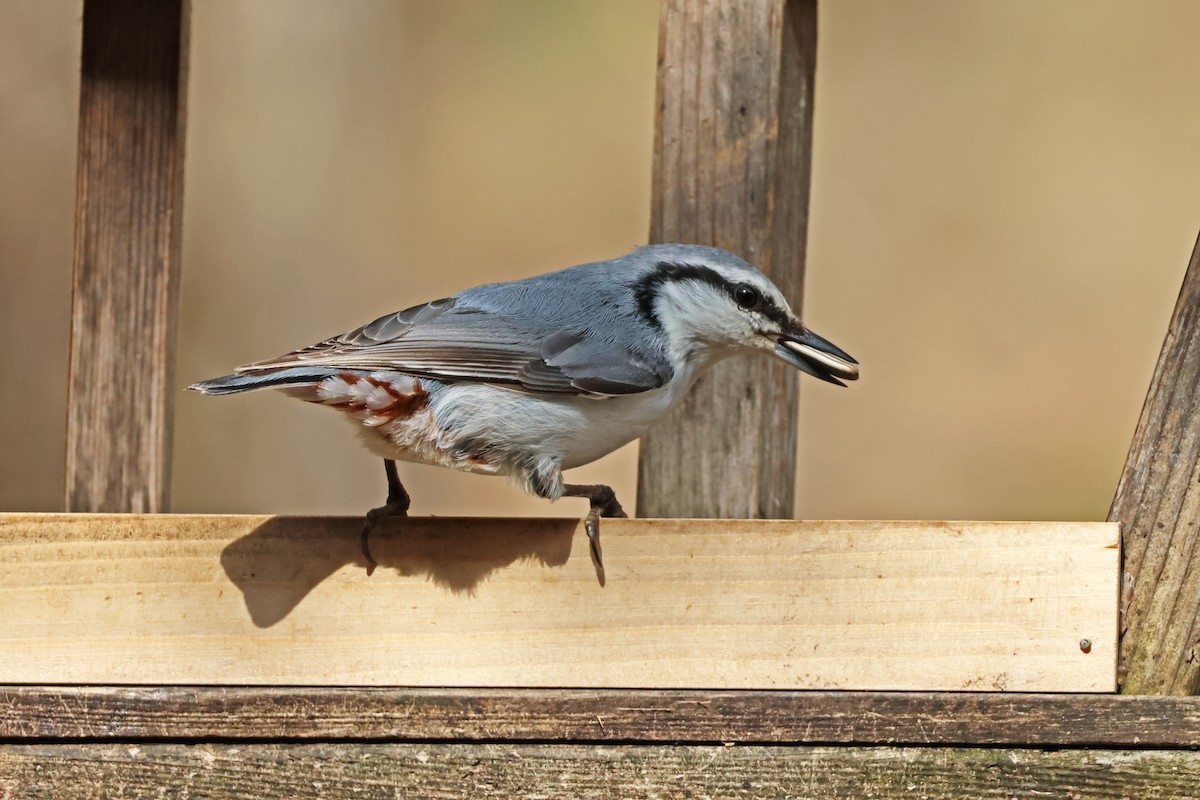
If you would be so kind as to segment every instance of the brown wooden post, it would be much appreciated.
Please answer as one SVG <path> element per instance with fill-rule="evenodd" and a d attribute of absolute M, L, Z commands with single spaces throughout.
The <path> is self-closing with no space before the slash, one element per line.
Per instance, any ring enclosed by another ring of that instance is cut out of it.
<path fill-rule="evenodd" d="M 65 506 L 72 511 L 167 511 L 171 452 L 173 359 L 178 300 L 185 97 L 189 9 L 187 0 L 85 0 L 83 14 L 81 90 L 75 249 L 69 379 Z"/>
<path fill-rule="evenodd" d="M 1191 259 L 1108 518 L 1122 523 L 1125 591 L 1122 601 L 1120 659 L 1123 692 L 1137 694 L 1200 694 L 1200 409 L 1200 239 Z"/>
<path fill-rule="evenodd" d="M 660 24 L 657 125 L 653 176 L 651 241 L 709 244 L 730 250 L 765 270 L 799 311 L 804 267 L 810 173 L 812 109 L 816 38 L 816 0 L 663 0 Z M 773 360 L 748 358 L 725 361 L 700 380 L 680 409 L 641 442 L 637 513 L 646 517 L 786 518 L 793 516 L 799 377 L 795 370 Z"/>

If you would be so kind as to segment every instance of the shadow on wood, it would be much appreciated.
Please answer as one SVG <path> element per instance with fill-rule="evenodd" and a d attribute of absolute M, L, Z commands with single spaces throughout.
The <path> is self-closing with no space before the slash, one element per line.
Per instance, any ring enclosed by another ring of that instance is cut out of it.
<path fill-rule="evenodd" d="M 394 569 L 401 577 L 424 575 L 436 585 L 456 594 L 473 594 L 476 587 L 491 574 L 524 559 L 549 567 L 561 567 L 569 560 L 577 521 L 569 519 L 528 520 L 503 536 L 497 536 L 494 519 L 456 519 L 452 528 L 431 528 L 415 518 L 385 520 L 371 533 L 371 549 L 380 567 Z M 316 587 L 345 565 L 367 566 L 360 550 L 360 523 L 353 518 L 333 523 L 345 529 L 344 534 L 296 517 L 273 517 L 222 550 L 220 563 L 231 582 L 241 591 L 253 623 L 263 629 L 282 621 Z"/>

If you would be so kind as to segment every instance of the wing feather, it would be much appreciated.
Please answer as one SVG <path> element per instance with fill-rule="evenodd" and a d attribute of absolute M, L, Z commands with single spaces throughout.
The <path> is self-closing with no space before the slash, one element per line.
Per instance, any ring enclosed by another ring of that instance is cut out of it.
<path fill-rule="evenodd" d="M 582 331 L 547 330 L 528 320 L 523 320 L 457 303 L 455 298 L 446 298 L 385 316 L 355 330 L 270 360 L 249 364 L 237 369 L 242 373 L 273 371 L 300 365 L 336 369 L 362 369 L 395 371 L 452 382 L 478 382 L 503 384 L 538 393 L 586 395 L 617 395 L 638 393 L 662 386 L 668 378 L 617 344 L 598 341 Z"/>

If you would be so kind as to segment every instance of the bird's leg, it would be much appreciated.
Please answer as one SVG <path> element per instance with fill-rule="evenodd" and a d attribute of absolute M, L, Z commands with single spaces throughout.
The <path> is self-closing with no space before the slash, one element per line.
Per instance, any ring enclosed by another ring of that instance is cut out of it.
<path fill-rule="evenodd" d="M 377 564 L 370 551 L 368 541 L 369 534 L 382 518 L 393 516 L 406 517 L 411 503 L 411 498 L 403 486 L 399 478 L 395 461 L 390 459 L 384 459 L 385 472 L 387 477 L 388 491 L 386 503 L 382 506 L 368 511 L 361 535 L 361 549 L 371 572 Z"/>
<path fill-rule="evenodd" d="M 627 517 L 612 488 L 606 485 L 583 485 L 563 484 L 563 497 L 586 497 L 591 502 L 591 508 L 584 522 L 592 553 L 598 566 L 602 567 L 601 551 L 599 539 L 600 517 L 621 518 Z"/>

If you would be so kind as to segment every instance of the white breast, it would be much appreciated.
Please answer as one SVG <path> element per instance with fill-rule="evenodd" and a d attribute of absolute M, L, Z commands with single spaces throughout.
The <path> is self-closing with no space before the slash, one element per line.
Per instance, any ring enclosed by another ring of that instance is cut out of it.
<path fill-rule="evenodd" d="M 442 446 L 452 448 L 484 441 L 505 453 L 531 453 L 559 458 L 564 469 L 589 463 L 639 437 L 672 407 L 679 393 L 666 388 L 625 396 L 597 398 L 530 394 L 489 385 L 458 384 L 448 386 L 431 401 L 431 410 L 436 421 Z"/>

